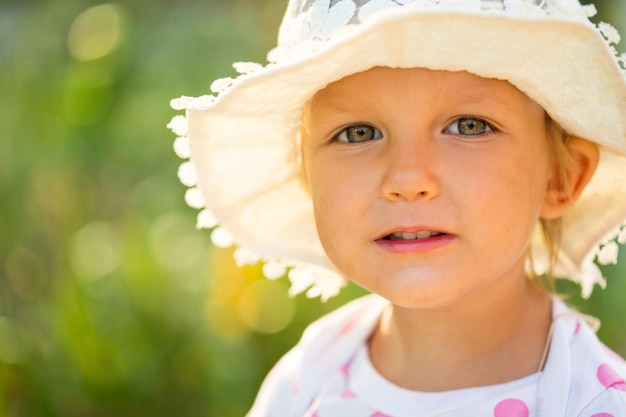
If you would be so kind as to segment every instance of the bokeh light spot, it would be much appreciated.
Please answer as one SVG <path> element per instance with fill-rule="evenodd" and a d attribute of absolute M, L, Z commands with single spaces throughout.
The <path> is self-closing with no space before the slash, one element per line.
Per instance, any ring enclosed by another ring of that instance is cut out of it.
<path fill-rule="evenodd" d="M 89 61 L 101 58 L 113 52 L 119 44 L 122 32 L 122 16 L 121 11 L 118 5 L 109 3 L 92 7 L 82 12 L 73 22 L 68 33 L 67 42 L 69 52 L 72 57 L 80 61 Z"/>
<path fill-rule="evenodd" d="M 239 301 L 239 313 L 243 322 L 256 331 L 264 333 L 276 333 L 287 327 L 293 319 L 295 311 L 295 307 L 294 300 L 286 296 L 287 290 L 281 282 L 271 281 L 260 279 L 246 286 L 241 294 Z"/>
<path fill-rule="evenodd" d="M 117 237 L 112 229 L 106 222 L 94 221 L 86 225 L 73 235 L 70 245 L 70 262 L 74 271 L 81 280 L 88 282 L 93 282 L 102 278 L 114 270 L 119 265 L 119 255 L 117 245 Z"/>
<path fill-rule="evenodd" d="M 198 267 L 199 263 L 203 260 L 207 250 L 207 245 L 203 238 L 202 234 L 197 232 L 190 217 L 175 212 L 164 214 L 157 218 L 152 227 L 151 234 L 151 246 L 155 260 L 162 267 L 170 271 L 181 271 L 188 270 Z"/>

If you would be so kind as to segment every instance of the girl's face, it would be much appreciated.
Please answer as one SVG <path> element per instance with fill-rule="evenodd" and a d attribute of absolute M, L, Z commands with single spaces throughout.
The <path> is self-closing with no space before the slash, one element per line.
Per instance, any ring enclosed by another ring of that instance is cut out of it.
<path fill-rule="evenodd" d="M 400 306 L 422 308 L 448 305 L 473 295 L 489 294 L 488 288 L 518 288 L 525 277 L 524 268 L 529 238 L 543 207 L 547 188 L 553 171 L 543 109 L 507 82 L 483 78 L 466 73 L 410 69 L 375 68 L 345 78 L 319 91 L 307 106 L 303 119 L 303 158 L 314 207 L 318 233 L 328 256 L 349 279 Z"/>

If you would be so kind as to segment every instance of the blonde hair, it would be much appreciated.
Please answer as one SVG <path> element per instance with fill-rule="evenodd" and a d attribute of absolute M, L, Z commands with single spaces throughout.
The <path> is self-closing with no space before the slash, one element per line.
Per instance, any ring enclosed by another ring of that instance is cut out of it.
<path fill-rule="evenodd" d="M 546 131 L 550 146 L 554 172 L 555 176 L 553 180 L 557 186 L 565 191 L 565 195 L 569 196 L 571 192 L 571 185 L 568 180 L 567 173 L 575 164 L 566 146 L 571 135 L 546 113 Z M 562 232 L 562 218 L 556 218 L 554 219 L 540 219 L 540 224 L 543 236 L 544 244 L 548 252 L 548 269 L 542 281 L 548 290 L 554 291 L 554 269 L 558 261 L 560 252 Z M 529 259 L 531 266 L 531 278 L 539 278 L 535 275 L 532 254 L 529 250 Z"/>

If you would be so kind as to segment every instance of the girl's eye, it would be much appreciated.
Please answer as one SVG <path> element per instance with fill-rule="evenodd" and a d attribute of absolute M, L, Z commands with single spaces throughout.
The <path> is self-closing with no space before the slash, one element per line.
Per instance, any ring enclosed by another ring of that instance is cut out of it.
<path fill-rule="evenodd" d="M 445 128 L 444 133 L 465 136 L 480 136 L 485 134 L 494 130 L 493 126 L 485 120 L 474 117 L 461 117 Z"/>
<path fill-rule="evenodd" d="M 356 125 L 350 126 L 342 130 L 335 136 L 335 140 L 340 142 L 351 143 L 360 143 L 383 138 L 382 137 L 382 133 L 377 129 L 371 126 L 363 124 L 365 125 Z"/>

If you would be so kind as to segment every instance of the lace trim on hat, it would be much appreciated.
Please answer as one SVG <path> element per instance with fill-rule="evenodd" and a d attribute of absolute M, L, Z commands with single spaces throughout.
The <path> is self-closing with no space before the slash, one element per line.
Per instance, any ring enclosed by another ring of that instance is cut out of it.
<path fill-rule="evenodd" d="M 626 224 L 624 224 L 611 233 L 606 239 L 597 246 L 595 251 L 591 255 L 591 259 L 600 265 L 614 265 L 618 263 L 620 245 L 626 244 Z M 591 293 L 592 289 L 583 285 L 583 295 L 586 299 Z M 603 289 L 606 285 L 604 278 L 600 284 Z M 590 283 L 591 287 L 594 285 Z"/>
<path fill-rule="evenodd" d="M 262 272 L 265 277 L 272 280 L 287 276 L 291 283 L 289 295 L 293 297 L 303 292 L 309 298 L 319 297 L 323 302 L 337 295 L 346 282 L 342 277 L 324 268 L 300 262 L 292 262 L 274 259 L 265 259 L 247 248 L 239 247 L 234 251 L 234 258 L 237 266 L 251 265 L 263 262 Z M 200 210 L 197 216 L 196 228 L 201 229 L 212 229 L 211 240 L 216 247 L 229 248 L 235 245 L 235 239 L 227 229 L 219 225 L 215 216 L 205 205 L 205 201 L 201 191 L 197 186 L 198 178 L 195 167 L 189 159 L 191 155 L 190 144 L 187 135 L 188 130 L 187 117 L 176 114 L 167 126 L 177 136 L 174 142 L 174 152 L 182 159 L 187 159 L 178 168 L 178 178 L 183 185 L 189 187 L 185 194 L 185 201 L 190 207 Z M 176 110 L 198 109 L 202 110 L 207 108 L 218 99 L 214 96 L 204 96 L 196 98 L 185 96 L 172 100 L 171 105 Z M 260 64 L 248 62 L 239 62 L 234 64 L 234 68 L 244 76 L 248 75 L 263 68 Z M 212 83 L 211 90 L 219 95 L 229 88 L 236 80 L 232 78 L 221 78 Z"/>
<path fill-rule="evenodd" d="M 597 284 L 602 289 L 606 288 L 606 280 L 599 266 L 614 265 L 618 263 L 620 245 L 626 244 L 626 222 L 611 232 L 602 240 L 596 246 L 587 256 L 580 266 L 576 265 L 573 261 L 565 256 L 562 252 L 559 257 L 558 264 L 553 272 L 557 278 L 566 278 L 580 285 L 581 289 L 581 297 L 588 300 Z M 542 243 L 533 242 L 532 261 L 528 260 L 526 264 L 526 270 L 535 276 L 545 274 L 550 270 L 550 260 L 548 259 L 547 252 L 535 251 L 536 247 L 540 247 Z M 535 240 L 539 235 L 535 235 Z"/>
<path fill-rule="evenodd" d="M 587 20 L 597 14 L 597 9 L 593 4 L 581 5 L 561 0 L 364 0 L 309 0 L 292 11 L 288 24 L 281 28 L 279 39 L 279 46 L 269 52 L 268 61 L 273 63 L 292 60 L 312 52 L 323 46 L 324 42 L 341 33 L 354 24 L 362 23 L 379 11 L 401 7 L 444 7 L 455 9 L 501 12 L 531 16 L 558 16 L 584 20 L 594 26 L 601 34 L 623 70 L 626 70 L 626 54 L 620 54 L 613 45 L 618 44 L 620 40 L 619 32 L 611 25 L 604 22 L 595 25 Z"/>

